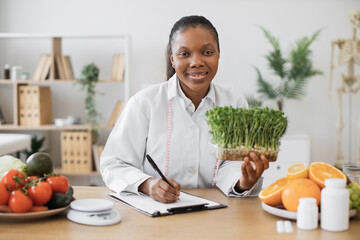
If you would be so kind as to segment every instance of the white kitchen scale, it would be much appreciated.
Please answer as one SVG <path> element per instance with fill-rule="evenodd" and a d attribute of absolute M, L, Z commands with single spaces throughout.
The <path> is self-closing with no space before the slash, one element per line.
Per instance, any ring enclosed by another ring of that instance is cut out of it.
<path fill-rule="evenodd" d="M 81 224 L 88 225 L 99 226 L 103 226 L 112 225 L 121 222 L 121 216 L 119 212 L 113 208 L 113 202 L 105 199 L 90 198 L 88 199 L 82 199 L 73 201 L 70 205 L 70 209 L 67 214 L 67 218 L 71 221 Z"/>

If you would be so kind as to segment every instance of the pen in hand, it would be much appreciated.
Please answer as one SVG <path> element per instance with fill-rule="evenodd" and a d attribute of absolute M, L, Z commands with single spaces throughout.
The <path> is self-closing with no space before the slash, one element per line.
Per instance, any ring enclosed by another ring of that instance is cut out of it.
<path fill-rule="evenodd" d="M 156 164 L 151 157 L 147 154 L 146 153 L 146 158 L 147 158 L 150 164 L 159 175 L 161 176 L 162 180 L 163 180 L 170 186 L 174 188 L 175 188 L 166 178 Z"/>

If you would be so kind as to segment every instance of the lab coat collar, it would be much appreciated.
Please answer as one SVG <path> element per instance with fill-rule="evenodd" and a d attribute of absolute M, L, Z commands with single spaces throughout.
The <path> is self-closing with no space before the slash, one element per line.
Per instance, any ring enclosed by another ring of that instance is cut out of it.
<path fill-rule="evenodd" d="M 168 81 L 168 100 L 172 100 L 175 97 L 180 97 L 178 91 L 177 92 L 178 79 L 176 74 L 174 74 Z M 208 99 L 212 101 L 212 104 L 216 105 L 215 98 L 215 93 L 213 83 L 211 83 L 210 86 L 208 94 L 205 97 L 205 99 Z"/>

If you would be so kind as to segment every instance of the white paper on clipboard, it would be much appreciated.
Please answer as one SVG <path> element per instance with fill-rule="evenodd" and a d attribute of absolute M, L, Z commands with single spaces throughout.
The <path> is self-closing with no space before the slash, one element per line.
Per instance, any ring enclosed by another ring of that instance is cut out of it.
<path fill-rule="evenodd" d="M 150 196 L 142 194 L 141 195 L 131 194 L 125 194 L 109 193 L 110 196 L 131 207 L 151 217 L 170 215 L 178 213 L 184 213 L 191 212 L 195 211 L 208 210 L 227 207 L 228 206 L 219 203 L 202 198 L 183 192 L 181 192 L 180 195 L 179 200 L 173 203 L 164 204 L 153 199 Z"/>

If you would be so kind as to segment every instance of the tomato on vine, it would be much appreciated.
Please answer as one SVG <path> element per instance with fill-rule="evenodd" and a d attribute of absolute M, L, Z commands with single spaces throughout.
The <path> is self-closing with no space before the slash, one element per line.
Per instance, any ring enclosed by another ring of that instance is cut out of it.
<path fill-rule="evenodd" d="M 32 208 L 33 204 L 32 200 L 27 196 L 19 189 L 18 189 L 11 192 L 8 204 L 12 212 L 17 213 L 24 213 L 28 212 Z"/>
<path fill-rule="evenodd" d="M 27 183 L 31 182 L 32 181 L 40 179 L 40 177 L 36 176 L 28 176 L 25 181 Z"/>
<path fill-rule="evenodd" d="M 32 200 L 34 205 L 36 206 L 40 206 L 45 204 L 51 199 L 52 195 L 52 189 L 49 183 L 43 181 L 39 182 L 39 183 L 29 187 L 28 190 L 28 195 Z"/>
<path fill-rule="evenodd" d="M 46 182 L 50 184 L 53 193 L 61 193 L 65 194 L 68 190 L 70 186 L 69 181 L 65 176 L 49 176 L 51 177 L 47 177 Z"/>
<path fill-rule="evenodd" d="M 12 191 L 23 187 L 25 182 L 24 175 L 23 173 L 17 170 L 13 169 L 9 170 L 10 171 L 5 172 L 1 180 L 1 181 L 9 191 Z"/>
<path fill-rule="evenodd" d="M 9 193 L 5 186 L 1 181 L 0 183 L 0 205 L 6 205 L 8 202 L 10 194 Z"/>

